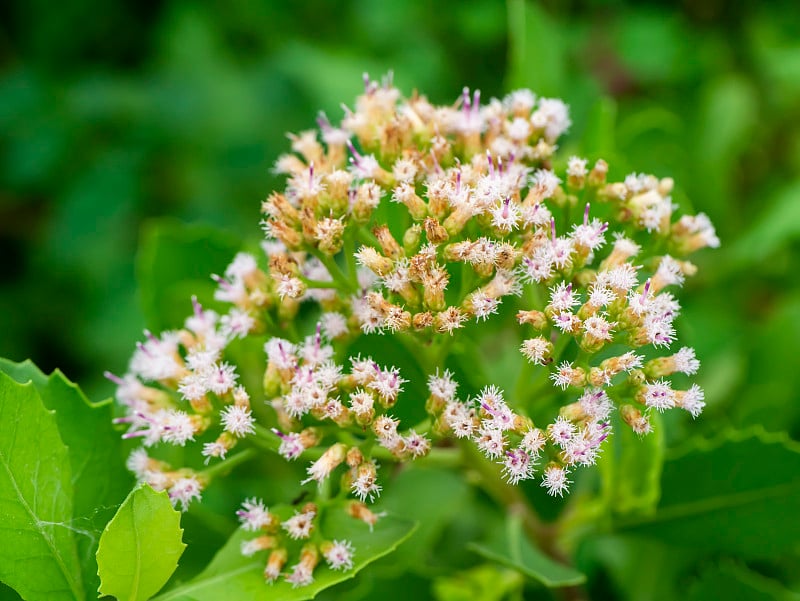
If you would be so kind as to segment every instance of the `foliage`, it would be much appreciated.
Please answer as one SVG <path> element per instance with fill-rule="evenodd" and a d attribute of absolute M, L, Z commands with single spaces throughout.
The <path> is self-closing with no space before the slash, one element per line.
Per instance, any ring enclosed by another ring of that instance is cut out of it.
<path fill-rule="evenodd" d="M 622 169 L 672 175 L 678 184 L 673 198 L 684 210 L 707 211 L 717 226 L 724 246 L 692 282 L 680 327 L 705 362 L 699 377 L 709 403 L 703 418 L 664 424 L 664 440 L 616 437 L 597 477 L 566 512 L 532 487 L 522 489 L 562 544 L 591 598 L 797 598 L 799 563 L 792 512 L 797 503 L 796 442 L 800 432 L 796 354 L 800 306 L 797 212 L 800 163 L 800 26 L 792 3 L 565 3 L 347 2 L 335 10 L 325 3 L 161 4 L 157 7 L 86 1 L 64 4 L 16 3 L 1 24 L 6 55 L 0 81 L 0 231 L 3 261 L 0 300 L 0 353 L 17 359 L 30 356 L 49 371 L 58 365 L 96 399 L 111 394 L 99 378 L 103 368 L 122 371 L 131 344 L 143 327 L 171 326 L 189 310 L 188 295 L 213 289 L 205 274 L 222 270 L 243 231 L 255 244 L 258 201 L 275 182 L 267 170 L 284 146 L 283 132 L 308 127 L 317 108 L 338 116 L 338 101 L 355 95 L 363 69 L 377 74 L 392 66 L 401 89 L 423 88 L 438 102 L 451 101 L 465 82 L 495 96 L 522 84 L 564 98 L 572 107 L 575 126 L 564 142 L 566 152 L 605 158 Z M 17 593 L 24 598 L 94 598 L 99 583 L 95 555 L 100 534 L 131 487 L 109 402 L 93 404 L 58 371 L 46 376 L 31 365 L 3 362 L 0 379 L 0 526 L 5 544 L 0 552 L 0 595 Z M 399 534 L 384 548 L 399 547 L 319 598 L 406 598 L 412 592 L 441 599 L 512 598 L 538 583 L 506 553 L 475 554 L 466 547 L 489 550 L 508 524 L 474 483 L 475 473 L 461 479 L 428 466 L 398 473 L 382 499 L 393 517 L 421 522 L 405 543 Z M 164 595 L 209 572 L 215 551 L 237 536 L 227 516 L 243 497 L 261 493 L 264 474 L 277 483 L 266 500 L 277 504 L 300 492 L 293 473 L 277 461 L 237 468 L 236 477 L 209 487 L 204 504 L 181 517 L 188 547 Z M 403 351 L 369 348 L 364 353 L 385 353 L 405 371 L 414 361 Z M 31 574 L 47 574 L 52 590 L 30 589 Z M 475 357 L 449 367 L 467 381 Z M 516 369 L 499 360 L 492 369 Z"/>

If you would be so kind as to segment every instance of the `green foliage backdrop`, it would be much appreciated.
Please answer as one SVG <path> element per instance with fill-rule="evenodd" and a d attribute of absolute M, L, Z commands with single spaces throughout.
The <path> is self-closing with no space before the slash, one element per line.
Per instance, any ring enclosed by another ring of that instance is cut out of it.
<path fill-rule="evenodd" d="M 104 369 L 121 372 L 143 327 L 160 328 L 188 312 L 190 291 L 202 294 L 206 272 L 224 267 L 233 248 L 257 243 L 259 201 L 277 184 L 270 165 L 287 146 L 284 133 L 311 127 L 318 109 L 333 115 L 360 90 L 362 70 L 377 76 L 391 68 L 402 91 L 418 88 L 440 103 L 455 100 L 463 85 L 481 89 L 485 98 L 523 85 L 571 104 L 574 126 L 564 145 L 585 156 L 607 158 L 615 168 L 673 176 L 681 209 L 708 212 L 723 242 L 721 251 L 701 257 L 700 275 L 689 283 L 680 330 L 705 361 L 698 381 L 706 391 L 707 409 L 690 432 L 711 442 L 695 443 L 681 423 L 666 428 L 666 451 L 653 449 L 606 464 L 604 502 L 625 510 L 612 536 L 594 537 L 574 551 L 594 598 L 674 599 L 751 598 L 795 599 L 800 565 L 796 535 L 797 477 L 786 484 L 773 469 L 797 464 L 800 429 L 800 372 L 796 353 L 800 331 L 800 18 L 794 2 L 573 2 L 477 1 L 217 2 L 34 1 L 9 3 L 0 12 L 0 355 L 19 361 L 30 357 L 47 373 L 59 367 L 95 401 L 110 396 L 113 387 L 100 379 Z M 487 500 L 473 497 L 460 477 L 411 470 L 387 495 L 386 505 L 420 503 L 427 518 L 413 536 L 416 543 L 366 569 L 356 582 L 334 589 L 341 598 L 399 598 L 391 583 L 403 577 L 402 596 L 493 599 L 518 588 L 516 571 L 484 567 L 453 575 L 441 553 L 460 557 L 472 535 L 505 528 L 476 519 Z M 30 366 L 1 365 L 17 381 L 34 380 L 28 395 L 42 397 L 42 410 L 24 418 L 48 421 L 50 434 L 74 449 L 75 419 L 107 420 L 109 407 L 90 405 L 58 372 L 48 378 Z M 175 578 L 199 572 L 230 533 L 231 524 L 215 522 L 199 509 L 183 517 L 187 534 L 206 530 L 209 549 L 187 549 Z M 40 519 L 54 523 L 79 518 L 103 525 L 114 512 L 95 516 L 77 495 L 72 508 L 56 504 Z M 403 498 L 404 490 L 434 491 L 453 508 L 471 507 L 457 529 L 435 503 Z M 760 480 L 714 482 L 726 461 L 765 472 Z M 240 491 L 209 490 L 208 503 L 219 508 L 238 503 Z M 72 403 L 59 422 L 47 412 L 55 395 Z M 79 555 L 98 543 L 69 535 L 70 554 Z M 536 549 L 522 547 L 499 563 L 512 567 Z M 614 477 L 621 468 L 651 475 L 638 482 Z M 95 574 L 84 574 L 72 586 L 96 587 Z M 81 478 L 62 455 L 63 477 Z M 104 491 L 113 510 L 125 493 Z M 536 554 L 520 570 L 536 573 Z M 591 508 L 573 519 L 591 524 Z M 32 554 L 45 533 L 32 532 Z M 497 557 L 498 551 L 481 546 L 476 553 Z M 722 434 L 731 428 L 748 433 L 734 438 Z M 256 492 L 257 474 L 243 492 Z"/>

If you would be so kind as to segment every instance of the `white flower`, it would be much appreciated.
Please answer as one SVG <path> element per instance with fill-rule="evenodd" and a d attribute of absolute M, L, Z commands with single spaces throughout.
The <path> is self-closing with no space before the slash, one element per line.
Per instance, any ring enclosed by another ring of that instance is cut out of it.
<path fill-rule="evenodd" d="M 296 512 L 293 516 L 282 523 L 282 527 L 292 539 L 305 539 L 309 537 L 314 526 L 314 519 L 317 514 L 313 511 Z"/>
<path fill-rule="evenodd" d="M 302 586 L 306 586 L 313 582 L 313 570 L 303 563 L 299 563 L 292 567 L 292 574 L 286 576 L 285 580 L 292 584 L 293 588 L 297 588 Z"/>
<path fill-rule="evenodd" d="M 323 552 L 325 559 L 331 568 L 335 570 L 350 570 L 353 566 L 353 561 L 354 549 L 352 543 L 346 540 L 338 541 L 334 540 L 331 545 L 326 548 Z"/>
<path fill-rule="evenodd" d="M 236 405 L 231 405 L 224 408 L 220 414 L 222 424 L 225 430 L 230 433 L 239 438 L 255 433 L 254 423 L 254 419 L 249 408 Z"/>
<path fill-rule="evenodd" d="M 644 403 L 647 407 L 654 408 L 662 412 L 667 409 L 671 408 L 675 406 L 675 393 L 667 381 L 660 380 L 653 383 L 644 385 L 642 395 Z"/>
<path fill-rule="evenodd" d="M 244 501 L 241 509 L 235 513 L 239 518 L 243 528 L 248 531 L 256 531 L 272 524 L 275 519 L 269 512 L 263 501 L 254 497 Z"/>
<path fill-rule="evenodd" d="M 568 130 L 571 124 L 569 117 L 567 105 L 562 101 L 558 99 L 540 98 L 538 107 L 531 116 L 531 122 L 534 127 L 538 129 L 543 129 L 547 140 L 552 143 L 563 133 Z"/>
<path fill-rule="evenodd" d="M 512 202 L 508 196 L 491 210 L 492 220 L 492 225 L 500 231 L 504 233 L 508 233 L 517 228 L 520 217 L 520 210 L 517 204 Z"/>
<path fill-rule="evenodd" d="M 285 434 L 276 429 L 271 430 L 282 440 L 278 450 L 279 454 L 287 460 L 295 460 L 305 449 L 301 437 L 299 433 L 291 432 Z"/>
<path fill-rule="evenodd" d="M 410 430 L 408 434 L 403 439 L 406 449 L 412 456 L 414 458 L 420 457 L 426 455 L 430 449 L 431 445 L 430 441 L 423 435 L 419 434 L 413 430 Z"/>
<path fill-rule="evenodd" d="M 562 448 L 564 448 L 572 439 L 577 429 L 573 423 L 561 416 L 558 416 L 554 422 L 548 426 L 548 434 L 554 444 Z"/>
<path fill-rule="evenodd" d="M 221 318 L 220 323 L 223 334 L 230 338 L 243 338 L 254 329 L 256 323 L 254 318 L 247 312 L 237 308 L 233 308 L 229 313 Z"/>
<path fill-rule="evenodd" d="M 279 369 L 293 369 L 297 362 L 295 354 L 297 348 L 290 341 L 279 338 L 271 338 L 265 345 L 265 351 L 267 354 L 269 362 Z"/>
<path fill-rule="evenodd" d="M 568 161 L 567 175 L 571 177 L 584 177 L 588 173 L 586 165 L 587 165 L 587 160 L 575 156 L 571 156 Z"/>
<path fill-rule="evenodd" d="M 196 477 L 190 476 L 191 477 L 178 478 L 170 488 L 168 493 L 170 498 L 174 505 L 182 511 L 186 511 L 191 501 L 196 499 L 198 500 L 201 498 L 202 486 Z"/>
<path fill-rule="evenodd" d="M 138 479 L 142 479 L 145 473 L 150 467 L 151 460 L 145 449 L 140 447 L 131 452 L 126 461 L 126 468 L 133 473 Z"/>
<path fill-rule="evenodd" d="M 439 368 L 437 368 L 436 373 L 428 377 L 428 387 L 431 394 L 447 402 L 454 401 L 458 386 L 458 383 L 453 379 L 453 375 L 449 370 L 445 370 L 441 376 L 439 374 Z"/>
<path fill-rule="evenodd" d="M 506 451 L 506 456 L 502 463 L 503 467 L 503 475 L 510 484 L 515 485 L 521 480 L 530 479 L 533 475 L 533 463 L 528 452 L 522 449 Z"/>
<path fill-rule="evenodd" d="M 491 314 L 495 314 L 500 303 L 499 299 L 488 296 L 483 290 L 478 290 L 470 295 L 470 302 L 473 308 L 473 311 L 476 317 L 476 321 L 485 321 Z"/>
<path fill-rule="evenodd" d="M 546 443 L 545 434 L 538 428 L 533 428 L 526 431 L 520 443 L 520 448 L 527 452 L 534 458 L 538 456 Z"/>
<path fill-rule="evenodd" d="M 388 403 L 394 403 L 398 395 L 403 389 L 403 384 L 408 381 L 399 375 L 399 370 L 395 367 L 380 369 L 375 364 L 375 379 L 368 384 L 368 388 L 374 390 L 382 399 Z"/>
<path fill-rule="evenodd" d="M 568 479 L 568 471 L 564 468 L 554 465 L 549 465 L 544 471 L 541 486 L 546 488 L 548 494 L 552 496 L 561 496 L 568 491 L 568 488 L 571 483 Z"/>
<path fill-rule="evenodd" d="M 687 411 L 695 418 L 702 412 L 705 406 L 704 397 L 704 392 L 698 385 L 694 384 L 688 390 L 676 394 L 679 398 L 681 407 Z"/>
<path fill-rule="evenodd" d="M 178 410 L 171 410 L 161 413 L 161 440 L 168 443 L 180 446 L 184 446 L 187 441 L 194 440 L 195 427 L 194 422 L 190 416 L 186 413 Z"/>
<path fill-rule="evenodd" d="M 690 347 L 682 347 L 673 357 L 675 364 L 675 371 L 689 375 L 695 374 L 698 370 L 700 366 L 700 362 L 696 358 L 694 349 Z"/>
<path fill-rule="evenodd" d="M 222 363 L 212 368 L 206 375 L 206 387 L 217 395 L 223 395 L 235 387 L 238 376 L 235 372 L 235 367 L 227 363 Z"/>
<path fill-rule="evenodd" d="M 330 340 L 336 339 L 348 333 L 349 329 L 347 325 L 347 319 L 343 314 L 336 312 L 325 312 L 320 316 L 321 329 L 324 336 Z"/>
<path fill-rule="evenodd" d="M 483 423 L 479 429 L 475 437 L 476 443 L 480 450 L 490 458 L 496 458 L 501 456 L 505 450 L 506 440 L 502 431 L 491 426 L 491 424 Z"/>
<path fill-rule="evenodd" d="M 576 296 L 571 283 L 561 282 L 551 289 L 550 304 L 555 312 L 569 311 L 573 307 L 581 303 L 580 301 Z"/>

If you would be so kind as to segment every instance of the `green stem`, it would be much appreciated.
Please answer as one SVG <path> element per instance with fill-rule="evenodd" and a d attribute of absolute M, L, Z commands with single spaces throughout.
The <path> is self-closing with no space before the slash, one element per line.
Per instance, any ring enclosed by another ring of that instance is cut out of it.
<path fill-rule="evenodd" d="M 198 475 L 203 478 L 210 480 L 217 476 L 228 472 L 235 467 L 255 457 L 257 454 L 256 449 L 248 448 L 200 472 Z"/>
<path fill-rule="evenodd" d="M 492 463 L 477 450 L 472 442 L 468 440 L 459 440 L 460 446 L 468 466 L 476 471 L 480 478 L 480 485 L 496 502 L 517 514 L 528 536 L 533 540 L 544 550 L 552 551 L 554 543 L 552 531 L 541 520 L 519 488 L 510 485 L 503 481 L 501 475 L 499 467 Z"/>
<path fill-rule="evenodd" d="M 350 292 L 355 292 L 358 287 L 351 282 L 333 258 L 325 254 L 318 249 L 313 247 L 308 249 L 310 253 L 318 259 L 326 268 L 333 279 L 339 286 L 342 290 Z"/>
<path fill-rule="evenodd" d="M 257 423 L 254 425 L 255 435 L 249 439 L 251 441 L 262 449 L 278 453 L 277 452 L 280 445 L 280 437 L 269 429 Z"/>
<path fill-rule="evenodd" d="M 411 333 L 401 331 L 394 334 L 395 339 L 405 348 L 416 362 L 424 374 L 434 373 L 436 365 L 434 365 L 436 360 L 428 343 L 419 339 L 417 336 Z"/>
<path fill-rule="evenodd" d="M 326 281 L 314 280 L 310 279 L 300 276 L 299 278 L 307 287 L 312 288 L 337 289 L 342 289 L 339 283 L 335 281 Z"/>
<path fill-rule="evenodd" d="M 345 261 L 347 266 L 349 278 L 355 289 L 359 289 L 357 270 L 357 265 L 355 255 L 355 237 L 356 233 L 352 228 L 345 234 L 344 241 L 344 251 Z"/>

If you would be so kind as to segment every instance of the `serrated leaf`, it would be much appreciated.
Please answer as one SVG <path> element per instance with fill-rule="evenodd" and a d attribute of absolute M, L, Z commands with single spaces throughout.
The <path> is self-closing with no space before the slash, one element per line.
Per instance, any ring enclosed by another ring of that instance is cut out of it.
<path fill-rule="evenodd" d="M 655 430 L 647 436 L 638 436 L 628 427 L 622 423 L 618 415 L 613 416 L 614 435 L 606 442 L 606 449 L 598 461 L 602 484 L 602 494 L 604 503 L 612 513 L 623 515 L 631 513 L 649 513 L 656 507 L 660 496 L 661 475 L 664 458 L 664 444 L 663 429 L 659 416 L 655 413 L 651 418 Z"/>
<path fill-rule="evenodd" d="M 719 550 L 751 557 L 766 557 L 779 555 L 788 548 L 796 546 L 800 533 L 800 521 L 793 519 L 776 519 L 780 516 L 793 516 L 800 505 L 800 446 L 783 435 L 769 435 L 759 429 L 746 432 L 730 433 L 710 441 L 701 441 L 665 461 L 661 481 L 662 496 L 654 515 L 616 520 L 617 531 L 651 536 L 670 543 L 706 550 Z"/>
<path fill-rule="evenodd" d="M 0 533 L 0 579 L 29 600 L 83 599 L 85 594 L 80 572 L 72 520 L 73 513 L 71 471 L 67 450 L 61 439 L 53 413 L 46 410 L 33 383 L 21 385 L 5 374 L 0 374 Z"/>
<path fill-rule="evenodd" d="M 103 532 L 97 553 L 98 570 L 101 582 L 100 593 L 104 595 L 113 595 L 120 601 L 137 601 L 149 599 L 162 588 L 174 571 L 186 545 L 181 541 L 180 513 L 173 508 L 166 491 L 156 492 L 147 485 L 140 485 L 129 494 Z"/>
<path fill-rule="evenodd" d="M 555 588 L 580 584 L 586 580 L 585 575 L 571 567 L 556 562 L 530 543 L 522 531 L 522 524 L 517 516 L 510 516 L 505 529 L 496 533 L 486 544 L 470 543 L 469 548 L 485 558 L 515 569 L 549 588 Z"/>
<path fill-rule="evenodd" d="M 391 515 L 382 517 L 371 532 L 366 524 L 347 515 L 344 504 L 336 504 L 325 511 L 321 531 L 327 540 L 345 539 L 351 541 L 355 549 L 352 571 L 334 571 L 321 564 L 314 570 L 314 581 L 308 586 L 294 588 L 283 579 L 269 586 L 262 575 L 267 556 L 243 557 L 240 550 L 242 541 L 254 538 L 254 534 L 238 530 L 217 554 L 205 570 L 191 581 L 158 597 L 155 601 L 212 601 L 220 599 L 235 599 L 239 601 L 300 601 L 312 598 L 321 591 L 351 578 L 369 564 L 392 551 L 410 536 L 416 527 L 416 523 Z M 270 510 L 280 513 L 279 507 Z"/>
<path fill-rule="evenodd" d="M 180 327 L 191 308 L 190 297 L 195 294 L 206 307 L 221 307 L 212 300 L 216 286 L 210 277 L 212 273 L 222 274 L 241 246 L 236 238 L 208 226 L 188 225 L 172 220 L 163 219 L 149 222 L 143 231 L 137 263 L 137 276 L 140 286 L 142 307 L 148 327 L 156 331 Z"/>
<path fill-rule="evenodd" d="M 32 381 L 46 408 L 52 411 L 62 440 L 68 448 L 74 489 L 72 525 L 76 534 L 76 542 L 84 586 L 87 591 L 95 591 L 99 585 L 95 555 L 100 534 L 131 486 L 131 479 L 122 461 L 120 436 L 112 428 L 112 399 L 99 403 L 90 403 L 77 386 L 57 370 L 47 377 L 30 361 L 15 363 L 0 358 L 0 370 L 21 383 Z"/>

